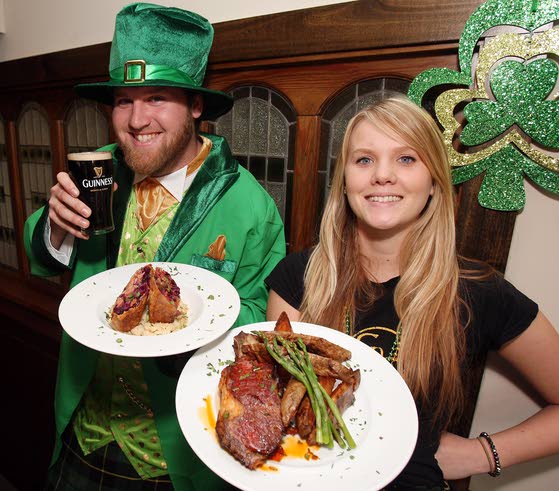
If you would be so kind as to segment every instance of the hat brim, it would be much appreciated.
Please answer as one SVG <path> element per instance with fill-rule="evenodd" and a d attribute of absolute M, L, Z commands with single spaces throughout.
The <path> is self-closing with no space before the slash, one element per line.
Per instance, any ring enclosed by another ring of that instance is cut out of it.
<path fill-rule="evenodd" d="M 80 97 L 91 99 L 109 105 L 113 106 L 113 92 L 115 88 L 122 87 L 177 87 L 182 88 L 191 92 L 198 93 L 203 96 L 204 104 L 201 120 L 214 120 L 226 113 L 232 108 L 234 101 L 233 97 L 222 92 L 178 82 L 174 82 L 165 80 L 149 80 L 139 83 L 127 83 L 110 80 L 105 82 L 81 84 L 75 86 L 75 90 Z"/>

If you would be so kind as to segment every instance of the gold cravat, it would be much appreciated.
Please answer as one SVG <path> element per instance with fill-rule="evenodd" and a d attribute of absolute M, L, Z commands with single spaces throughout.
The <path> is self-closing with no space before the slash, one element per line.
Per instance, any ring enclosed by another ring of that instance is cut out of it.
<path fill-rule="evenodd" d="M 137 204 L 136 213 L 138 217 L 142 231 L 144 231 L 172 205 L 178 201 L 156 178 L 147 177 L 135 185 Z"/>
<path fill-rule="evenodd" d="M 172 205 L 179 202 L 156 178 L 148 177 L 135 184 L 135 188 L 137 203 L 136 214 L 139 220 L 143 232 Z M 186 176 L 188 176 L 197 170 L 203 163 L 210 152 L 212 147 L 212 142 L 208 139 L 202 136 L 202 148 L 196 157 L 188 164 Z"/>

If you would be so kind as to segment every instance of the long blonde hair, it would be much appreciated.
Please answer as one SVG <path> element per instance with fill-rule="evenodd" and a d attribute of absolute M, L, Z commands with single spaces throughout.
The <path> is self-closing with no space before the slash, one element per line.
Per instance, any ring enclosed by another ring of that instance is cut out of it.
<path fill-rule="evenodd" d="M 433 194 L 428 204 L 404 240 L 399 256 L 400 278 L 394 294 L 395 308 L 400 320 L 398 331 L 401 335 L 397 366 L 415 398 L 433 403 L 434 419 L 446 426 L 463 408 L 464 390 L 461 378 L 460 365 L 464 357 L 465 335 L 459 316 L 460 299 L 458 293 L 459 269 L 455 242 L 454 195 L 446 150 L 439 129 L 427 112 L 403 97 L 399 96 L 379 101 L 361 111 L 349 122 L 334 172 L 331 189 L 321 222 L 319 242 L 311 255 L 305 274 L 305 291 L 301 306 L 301 320 L 329 326 L 342 331 L 347 313 L 354 320 L 358 299 L 365 299 L 368 308 L 373 308 L 377 292 L 364 269 L 357 237 L 355 217 L 344 194 L 344 171 L 348 156 L 349 139 L 356 125 L 366 119 L 379 130 L 413 148 L 427 167 L 433 179 Z"/>

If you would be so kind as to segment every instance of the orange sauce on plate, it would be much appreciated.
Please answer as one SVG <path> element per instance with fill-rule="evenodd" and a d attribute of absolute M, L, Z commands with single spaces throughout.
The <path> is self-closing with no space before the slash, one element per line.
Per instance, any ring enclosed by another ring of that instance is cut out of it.
<path fill-rule="evenodd" d="M 213 408 L 212 399 L 211 395 L 207 395 L 207 396 L 203 398 L 204 406 L 198 408 L 198 415 L 204 427 L 207 431 L 211 431 L 216 438 L 215 430 L 216 420 Z"/>
<path fill-rule="evenodd" d="M 316 446 L 309 446 L 306 441 L 302 440 L 298 435 L 287 434 L 284 438 L 281 445 L 275 453 L 270 459 L 271 460 L 279 462 L 285 457 L 305 459 L 306 460 L 316 460 L 319 458 L 314 452 L 320 447 Z"/>

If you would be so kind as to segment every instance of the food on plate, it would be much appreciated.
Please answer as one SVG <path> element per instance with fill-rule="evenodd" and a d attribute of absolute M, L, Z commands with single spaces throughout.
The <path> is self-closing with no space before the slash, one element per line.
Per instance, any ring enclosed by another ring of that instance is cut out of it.
<path fill-rule="evenodd" d="M 319 337 L 289 332 L 266 331 L 261 333 L 268 341 L 272 342 L 274 338 L 280 336 L 284 339 L 290 341 L 295 341 L 300 338 L 309 351 L 315 354 L 320 355 L 326 358 L 341 362 L 349 360 L 351 357 L 351 352 L 348 350 Z"/>
<path fill-rule="evenodd" d="M 355 444 L 341 416 L 342 412 L 353 404 L 360 379 L 360 371 L 352 369 L 341 363 L 351 358 L 351 352 L 335 344 L 318 337 L 294 333 L 286 313 L 281 314 L 274 331 L 248 333 L 242 332 L 235 336 L 233 344 L 235 361 L 223 370 L 218 387 L 220 400 L 216 429 L 218 440 L 222 447 L 249 469 L 255 469 L 277 452 L 286 433 L 298 432 L 300 437 L 306 439 L 308 444 L 333 446 L 335 440 L 341 448 L 354 448 Z"/>
<path fill-rule="evenodd" d="M 128 332 L 139 324 L 143 315 L 148 301 L 150 286 L 150 279 L 153 269 L 152 265 L 150 264 L 141 268 L 135 272 L 122 292 L 117 298 L 112 310 L 111 317 L 111 323 L 114 329 L 123 332 Z"/>
<path fill-rule="evenodd" d="M 110 323 L 115 330 L 136 335 L 156 335 L 172 332 L 185 326 L 187 322 L 187 306 L 180 300 L 180 289 L 170 274 L 161 268 L 148 264 L 138 269 L 133 275 L 121 294 L 117 298 L 109 314 Z"/>
<path fill-rule="evenodd" d="M 302 401 L 306 394 L 306 388 L 303 383 L 294 378 L 290 378 L 284 391 L 281 401 L 281 413 L 283 426 L 287 428 L 295 416 Z"/>
<path fill-rule="evenodd" d="M 346 381 L 352 380 L 354 376 L 354 371 L 344 365 L 336 359 L 326 357 L 310 352 L 308 354 L 312 365 L 317 375 L 322 376 L 329 376 Z M 259 340 L 258 336 L 252 334 L 240 333 L 234 340 L 234 347 L 236 356 L 243 354 L 251 356 L 256 359 L 261 360 L 271 360 L 271 356 L 267 350 L 263 342 Z M 318 344 L 315 340 L 322 339 L 312 336 L 301 336 L 302 340 L 307 339 L 310 344 L 306 345 L 308 350 L 312 349 L 311 343 Z M 269 336 L 270 332 L 261 332 L 264 338 L 273 340 L 275 336 Z M 280 346 L 279 351 L 284 355 L 288 352 Z M 344 357 L 348 351 L 344 349 Z M 297 340 L 297 335 L 292 338 Z"/>
<path fill-rule="evenodd" d="M 216 426 L 216 431 L 221 445 L 232 455 L 244 465 L 250 469 L 254 469 L 265 462 L 280 444 L 283 436 L 283 426 L 281 421 L 278 383 L 273 364 L 268 362 L 257 362 L 245 356 L 223 370 L 219 384 L 220 404 Z"/>
<path fill-rule="evenodd" d="M 150 283 L 149 308 L 149 318 L 151 323 L 171 323 L 177 318 L 180 302 L 180 289 L 168 272 L 157 266 L 151 274 Z"/>

